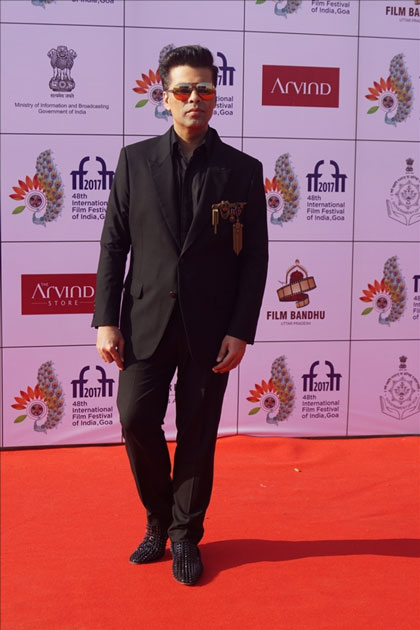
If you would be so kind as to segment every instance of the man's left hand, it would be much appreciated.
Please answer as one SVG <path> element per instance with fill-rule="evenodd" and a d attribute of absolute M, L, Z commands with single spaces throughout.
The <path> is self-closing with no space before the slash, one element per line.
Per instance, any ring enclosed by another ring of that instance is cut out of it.
<path fill-rule="evenodd" d="M 242 359 L 246 349 L 246 342 L 243 340 L 232 336 L 226 335 L 223 340 L 216 360 L 218 364 L 212 368 L 213 372 L 218 373 L 224 373 L 232 370 L 238 366 Z"/>

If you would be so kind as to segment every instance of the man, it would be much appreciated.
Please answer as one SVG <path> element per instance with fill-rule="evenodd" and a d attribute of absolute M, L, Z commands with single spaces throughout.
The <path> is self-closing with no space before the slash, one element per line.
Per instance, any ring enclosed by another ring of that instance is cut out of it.
<path fill-rule="evenodd" d="M 92 325 L 98 328 L 97 349 L 105 362 L 115 361 L 121 371 L 117 401 L 127 451 L 137 488 L 147 513 L 146 536 L 129 559 L 138 565 L 156 561 L 164 555 L 168 536 L 171 540 L 172 574 L 180 584 L 195 585 L 203 570 L 198 544 L 203 535 L 203 521 L 212 490 L 214 452 L 221 409 L 229 372 L 241 362 L 247 343 L 253 343 L 265 282 L 267 262 L 267 228 L 261 163 L 225 144 L 208 124 L 216 104 L 217 71 L 210 51 L 199 46 L 188 46 L 171 49 L 158 66 L 164 90 L 164 106 L 173 117 L 173 127 L 163 135 L 128 146 L 122 149 L 111 192 L 101 242 L 95 313 Z M 170 459 L 162 427 L 167 406 L 169 386 L 177 369 L 176 410 L 177 441 L 172 476 Z M 130 253 L 129 269 L 124 282 L 126 259 Z"/>

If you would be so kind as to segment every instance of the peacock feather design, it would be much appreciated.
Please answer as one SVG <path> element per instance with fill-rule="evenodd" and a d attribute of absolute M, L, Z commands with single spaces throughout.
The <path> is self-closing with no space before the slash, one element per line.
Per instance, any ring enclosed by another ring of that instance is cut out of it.
<path fill-rule="evenodd" d="M 46 5 L 50 4 L 55 3 L 56 0 L 32 0 L 32 4 L 35 6 L 40 6 L 45 9 Z"/>
<path fill-rule="evenodd" d="M 299 189 L 298 182 L 291 165 L 289 153 L 283 153 L 277 160 L 275 166 L 275 176 L 278 188 L 282 198 L 282 207 L 277 211 L 272 213 L 270 219 L 271 223 L 277 225 L 281 225 L 292 220 L 295 216 L 297 212 L 299 204 Z"/>
<path fill-rule="evenodd" d="M 47 418 L 41 426 L 35 422 L 34 429 L 36 431 L 44 432 L 57 426 L 62 419 L 64 411 L 64 401 L 63 390 L 61 384 L 58 380 L 52 361 L 47 361 L 39 367 L 37 375 L 37 381 L 39 389 L 48 408 Z"/>
<path fill-rule="evenodd" d="M 293 411 L 295 402 L 295 390 L 293 380 L 286 364 L 286 357 L 283 355 L 275 359 L 272 364 L 271 371 L 271 378 L 279 400 L 279 407 L 276 415 L 271 419 L 267 413 L 267 422 L 276 424 L 287 419 Z"/>
<path fill-rule="evenodd" d="M 298 8 L 302 5 L 302 0 L 287 0 L 286 3 L 282 0 L 274 0 L 275 4 L 274 11 L 276 15 L 282 16 L 287 18 L 287 15 L 296 12 Z M 267 0 L 256 0 L 256 5 L 264 4 Z"/>
<path fill-rule="evenodd" d="M 404 55 L 401 53 L 394 56 L 390 63 L 390 79 L 398 101 L 398 106 L 395 114 L 391 119 L 386 113 L 385 122 L 395 125 L 400 122 L 405 121 L 408 117 L 412 107 L 413 97 L 412 82 L 405 65 L 404 60 Z"/>
<path fill-rule="evenodd" d="M 386 318 L 382 317 L 382 312 L 379 316 L 379 323 L 388 325 L 400 319 L 405 309 L 407 296 L 405 283 L 398 265 L 396 256 L 392 256 L 385 262 L 383 276 L 383 281 L 391 300 L 391 308 Z"/>
<path fill-rule="evenodd" d="M 62 211 L 63 203 L 63 184 L 53 159 L 51 150 L 48 149 L 40 153 L 36 161 L 36 174 L 46 199 L 45 213 L 41 216 L 37 216 L 39 212 L 34 212 L 32 220 L 36 224 L 45 226 L 48 223 L 56 220 Z"/>
<path fill-rule="evenodd" d="M 286 5 L 282 6 L 283 2 L 276 1 L 275 8 L 274 10 L 276 15 L 279 15 L 285 17 L 289 14 L 296 12 L 301 5 L 303 0 L 287 0 Z"/>

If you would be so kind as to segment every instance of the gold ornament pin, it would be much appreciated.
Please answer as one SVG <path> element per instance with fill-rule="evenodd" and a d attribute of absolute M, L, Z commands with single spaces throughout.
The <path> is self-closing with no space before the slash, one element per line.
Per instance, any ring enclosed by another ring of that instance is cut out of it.
<path fill-rule="evenodd" d="M 232 224 L 233 246 L 233 250 L 237 256 L 243 248 L 243 225 L 240 221 L 239 218 L 247 202 L 236 202 L 222 201 L 216 204 L 212 204 L 212 225 L 214 230 L 214 234 L 216 235 L 220 218 L 229 220 Z"/>

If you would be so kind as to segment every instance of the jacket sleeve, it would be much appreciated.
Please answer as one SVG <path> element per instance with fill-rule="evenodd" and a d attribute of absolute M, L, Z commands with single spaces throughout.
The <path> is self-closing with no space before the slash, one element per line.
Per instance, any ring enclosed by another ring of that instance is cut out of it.
<path fill-rule="evenodd" d="M 265 286 L 268 262 L 268 236 L 266 212 L 266 202 L 263 182 L 262 167 L 261 162 L 257 162 L 250 184 L 247 205 L 244 210 L 243 229 L 243 248 L 240 254 L 240 264 L 236 295 L 235 306 L 227 334 L 244 340 L 251 344 L 254 342 L 255 334 Z"/>
<path fill-rule="evenodd" d="M 129 203 L 130 195 L 128 169 L 126 150 L 124 147 L 121 151 L 110 194 L 100 244 L 100 255 L 97 274 L 97 281 L 94 316 L 92 322 L 92 326 L 110 325 L 119 326 L 120 307 L 127 256 L 130 250 L 131 243 L 129 225 Z"/>

